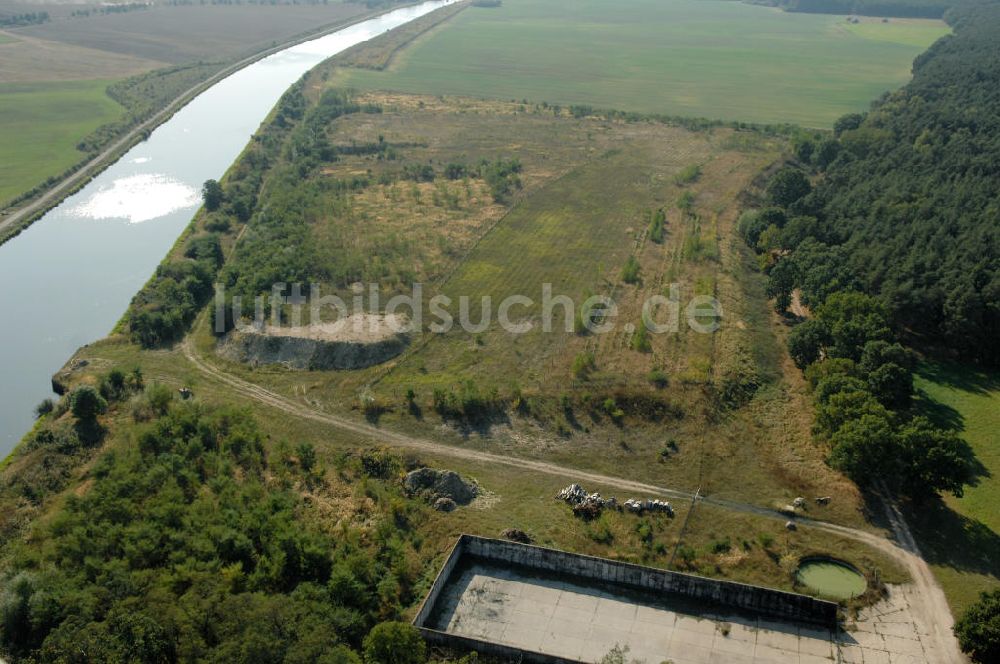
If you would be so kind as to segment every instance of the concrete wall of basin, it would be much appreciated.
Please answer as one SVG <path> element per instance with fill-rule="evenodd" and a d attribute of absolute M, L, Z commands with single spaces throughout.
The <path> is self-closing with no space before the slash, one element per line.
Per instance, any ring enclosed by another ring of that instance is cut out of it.
<path fill-rule="evenodd" d="M 529 652 L 503 645 L 448 633 L 434 628 L 430 623 L 439 596 L 459 562 L 466 557 L 558 574 L 562 576 L 661 595 L 669 594 L 797 623 L 808 623 L 834 627 L 837 622 L 838 604 L 804 595 L 728 581 L 718 580 L 513 542 L 462 534 L 452 550 L 413 622 L 428 640 L 436 644 L 477 651 L 481 653 L 548 664 L 563 664 L 571 660 Z"/>

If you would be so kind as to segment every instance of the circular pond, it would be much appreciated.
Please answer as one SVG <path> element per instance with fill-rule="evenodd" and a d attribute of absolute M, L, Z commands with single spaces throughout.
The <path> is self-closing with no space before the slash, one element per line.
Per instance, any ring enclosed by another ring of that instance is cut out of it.
<path fill-rule="evenodd" d="M 796 573 L 797 581 L 824 596 L 839 599 L 848 599 L 863 594 L 868 584 L 863 575 L 854 568 L 846 563 L 832 559 L 824 558 L 814 558 L 802 561 Z"/>

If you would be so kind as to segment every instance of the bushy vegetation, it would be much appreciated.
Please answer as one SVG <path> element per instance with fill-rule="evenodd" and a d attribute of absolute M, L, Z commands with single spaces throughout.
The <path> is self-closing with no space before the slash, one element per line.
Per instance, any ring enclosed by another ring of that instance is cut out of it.
<path fill-rule="evenodd" d="M 127 78 L 109 85 L 106 91 L 108 96 L 125 108 L 124 113 L 113 121 L 102 125 L 79 140 L 76 146 L 78 150 L 88 154 L 88 158 L 106 147 L 123 134 L 150 118 L 180 95 L 217 72 L 222 66 L 218 63 L 197 62 L 189 64 L 162 68 Z"/>
<path fill-rule="evenodd" d="M 650 241 L 659 244 L 664 243 L 666 216 L 664 209 L 660 208 L 650 214 L 650 220 L 648 232 Z"/>
<path fill-rule="evenodd" d="M 982 664 L 1000 661 L 1000 591 L 982 592 L 979 601 L 968 609 L 964 615 L 955 623 L 954 630 L 962 649 L 975 662 Z"/>
<path fill-rule="evenodd" d="M 100 376 L 96 386 L 80 384 L 57 401 L 47 399 L 34 410 L 39 421 L 34 430 L 26 436 L 23 449 L 26 454 L 41 454 L 43 461 L 29 465 L 26 471 L 10 478 L 5 488 L 19 499 L 34 505 L 40 505 L 50 496 L 62 490 L 71 477 L 71 470 L 93 455 L 99 448 L 108 432 L 100 420 L 109 408 L 116 408 L 118 404 L 131 401 L 137 404 L 146 404 L 147 395 L 143 391 L 150 389 L 145 384 L 141 371 L 135 369 L 127 374 L 115 368 L 108 373 Z M 169 390 L 166 397 L 171 398 Z"/>
<path fill-rule="evenodd" d="M 491 162 L 484 160 L 479 166 L 479 174 L 490 187 L 491 194 L 496 202 L 505 202 L 514 193 L 522 187 L 518 175 L 522 169 L 520 161 L 515 158 L 508 160 L 498 160 Z"/>
<path fill-rule="evenodd" d="M 597 370 L 596 363 L 596 359 L 593 353 L 585 352 L 577 355 L 574 359 L 572 366 L 572 374 L 578 380 L 587 380 L 592 373 Z"/>
<path fill-rule="evenodd" d="M 305 115 L 306 102 L 300 81 L 283 95 L 276 108 L 273 119 L 256 134 L 252 143 L 243 153 L 223 184 L 211 180 L 205 183 L 203 194 L 205 205 L 203 214 L 196 218 L 192 228 L 195 234 L 189 237 L 180 255 L 172 255 L 159 265 L 153 277 L 133 299 L 126 317 L 131 339 L 148 348 L 171 342 L 181 337 L 197 313 L 211 296 L 222 260 L 221 237 L 226 234 L 233 236 L 250 218 L 269 166 L 277 161 L 292 129 Z M 323 98 L 333 109 L 321 104 L 315 115 L 336 114 L 344 108 L 345 100 L 339 97 Z M 314 126 L 303 129 L 294 149 L 308 149 Z M 199 234 L 199 222 L 208 233 Z M 258 293 L 250 290 L 250 301 Z M 274 281 L 284 280 L 280 275 Z"/>
<path fill-rule="evenodd" d="M 697 164 L 692 164 L 682 169 L 673 178 L 675 184 L 684 185 L 690 184 L 698 180 L 701 175 L 701 167 Z"/>
<path fill-rule="evenodd" d="M 133 11 L 141 11 L 150 9 L 153 5 L 151 3 L 139 2 L 133 2 L 129 3 L 122 3 L 91 8 L 89 7 L 78 10 L 74 10 L 70 15 L 74 17 L 85 17 L 93 15 L 106 15 L 127 13 Z"/>
<path fill-rule="evenodd" d="M 433 407 L 442 419 L 454 421 L 461 424 L 476 425 L 485 424 L 504 416 L 508 404 L 515 399 L 502 397 L 498 389 L 494 387 L 483 393 L 474 382 L 470 380 L 463 383 L 458 390 L 453 389 L 437 388 L 433 391 Z"/>
<path fill-rule="evenodd" d="M 410 626 L 391 622 L 412 599 L 415 568 L 410 562 L 409 524 L 419 508 L 403 499 L 394 481 L 367 490 L 373 508 L 364 531 L 344 520 L 333 530 L 306 516 L 307 505 L 296 484 L 316 482 L 315 458 L 307 469 L 302 450 L 268 453 L 255 422 L 244 410 L 210 409 L 195 403 L 173 401 L 157 418 L 134 429 L 135 447 L 106 452 L 89 470 L 85 490 L 70 496 L 37 531 L 30 544 L 17 544 L 16 562 L 6 572 L 0 597 L 0 644 L 13 655 L 39 661 L 134 661 L 321 662 L 360 663 L 362 648 L 367 662 L 425 662 L 423 642 Z M 79 388 L 70 401 L 88 417 L 101 397 L 94 388 Z M 108 376 L 108 385 L 129 385 L 117 376 Z"/>
<path fill-rule="evenodd" d="M 788 168 L 772 181 L 772 201 L 787 210 L 787 215 L 745 224 L 748 240 L 771 258 L 782 257 L 771 270 L 771 290 L 784 304 L 791 289 L 798 287 L 807 306 L 822 303 L 831 292 L 852 288 L 877 295 L 885 305 L 893 328 L 904 329 L 922 343 L 943 344 L 969 359 L 995 364 L 1000 360 L 1000 347 L 992 341 L 1000 336 L 1000 238 L 995 231 L 996 201 L 1000 195 L 1000 136 L 995 122 L 1000 104 L 1000 89 L 993 82 L 1000 73 L 995 47 L 1000 28 L 1000 5 L 969 3 L 948 13 L 956 33 L 940 41 L 915 61 L 913 82 L 877 102 L 868 114 L 844 116 L 835 126 L 835 139 L 799 142 L 798 155 L 823 174 L 811 194 L 803 184 L 804 174 Z"/>
<path fill-rule="evenodd" d="M 364 640 L 364 657 L 366 664 L 421 664 L 426 661 L 426 646 L 417 630 L 407 623 L 397 622 L 386 622 L 375 626 Z"/>
<path fill-rule="evenodd" d="M 652 352 L 652 347 L 649 335 L 648 328 L 640 321 L 636 326 L 636 328 L 632 335 L 630 342 L 632 349 L 638 352 L 647 353 Z"/>
<path fill-rule="evenodd" d="M 630 255 L 622 269 L 621 278 L 624 283 L 629 284 L 636 284 L 640 282 L 640 271 L 641 267 L 639 262 L 634 255 Z"/>

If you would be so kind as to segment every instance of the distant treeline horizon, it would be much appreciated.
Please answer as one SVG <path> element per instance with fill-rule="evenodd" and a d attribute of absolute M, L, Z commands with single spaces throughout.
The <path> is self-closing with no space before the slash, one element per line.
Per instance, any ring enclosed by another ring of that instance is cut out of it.
<path fill-rule="evenodd" d="M 775 6 L 790 12 L 855 15 L 885 17 L 916 18 L 942 18 L 949 9 L 959 4 L 960 0 L 751 0 L 752 4 Z"/>

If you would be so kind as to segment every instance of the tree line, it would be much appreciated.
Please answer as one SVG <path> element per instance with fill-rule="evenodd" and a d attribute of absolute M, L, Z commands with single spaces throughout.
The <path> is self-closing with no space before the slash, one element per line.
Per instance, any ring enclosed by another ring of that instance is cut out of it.
<path fill-rule="evenodd" d="M 773 186 L 782 188 L 780 210 L 765 210 L 745 229 L 747 239 L 770 257 L 772 288 L 781 303 L 797 287 L 806 305 L 819 304 L 833 291 L 854 289 L 875 295 L 884 305 L 892 325 L 912 344 L 949 348 L 964 359 L 997 365 L 1000 355 L 1000 245 L 997 202 L 1000 198 L 1000 64 L 995 45 L 1000 38 L 1000 3 L 955 8 L 948 14 L 956 33 L 941 40 L 915 61 L 913 82 L 877 101 L 868 113 L 847 115 L 836 122 L 833 136 L 802 136 L 795 145 L 800 174 L 787 170 Z M 813 173 L 822 175 L 813 189 L 805 175 Z"/>
<path fill-rule="evenodd" d="M 814 435 L 828 446 L 827 463 L 868 489 L 887 490 L 917 503 L 944 491 L 959 496 L 983 471 L 970 446 L 952 430 L 938 427 L 913 405 L 915 354 L 900 343 L 886 300 L 863 292 L 863 281 L 852 273 L 848 254 L 840 247 L 823 247 L 808 234 L 818 223 L 816 218 L 794 215 L 813 192 L 812 186 L 801 170 L 785 167 L 772 176 L 766 191 L 770 207 L 743 213 L 738 228 L 746 242 L 758 252 L 762 267 L 769 272 L 768 293 L 779 312 L 787 314 L 797 286 L 810 293 L 811 315 L 793 326 L 788 338 L 788 350 L 796 366 L 803 370 L 815 403 Z M 994 662 L 1000 649 L 1000 593 L 985 593 L 955 625 L 961 647 L 976 662 Z"/>
<path fill-rule="evenodd" d="M 11 15 L 0 16 L 0 27 L 21 27 L 40 24 L 50 21 L 50 15 L 45 11 L 39 12 L 33 12 Z"/>
<path fill-rule="evenodd" d="M 844 264 L 834 260 L 823 264 L 822 293 L 812 295 L 813 315 L 793 328 L 787 341 L 794 364 L 803 370 L 813 393 L 816 409 L 814 432 L 829 445 L 828 463 L 864 486 L 889 489 L 918 501 L 943 490 L 961 496 L 964 486 L 975 480 L 977 465 L 970 447 L 952 431 L 939 428 L 911 408 L 915 359 L 893 331 L 888 308 L 881 299 L 862 292 Z M 788 219 L 787 205 L 793 206 L 807 194 L 810 184 L 798 170 L 786 169 L 776 173 L 768 189 L 773 207 L 743 215 L 739 227 L 746 241 L 759 251 L 773 243 L 788 244 L 783 238 L 797 235 L 801 217 Z M 768 290 L 778 310 L 785 313 L 791 302 L 791 289 L 796 285 L 794 259 L 784 254 L 773 263 L 771 253 L 763 261 L 770 272 Z"/>
<path fill-rule="evenodd" d="M 959 0 L 774 0 L 771 4 L 790 12 L 876 16 L 885 17 L 922 18 L 941 18 Z"/>
<path fill-rule="evenodd" d="M 795 164 L 777 171 L 767 184 L 768 207 L 744 214 L 738 227 L 745 241 L 758 252 L 761 266 L 768 274 L 768 292 L 781 312 L 787 311 L 797 294 L 813 315 L 792 330 L 788 343 L 793 360 L 804 371 L 816 403 L 815 433 L 829 445 L 828 462 L 864 485 L 887 488 L 918 501 L 942 490 L 959 495 L 981 470 L 968 445 L 951 431 L 936 426 L 912 407 L 914 355 L 900 342 L 950 350 L 965 359 L 995 366 L 1000 356 L 1000 233 L 996 224 L 1000 185 L 1000 62 L 995 47 L 1000 41 L 1000 3 L 967 3 L 948 10 L 947 19 L 955 31 L 915 60 L 913 81 L 877 101 L 867 113 L 846 115 L 835 123 L 833 135 L 804 133 L 795 138 Z M 1000 649 L 1000 593 L 985 593 L 956 623 L 955 631 L 963 650 L 976 662 L 994 662 Z"/>
<path fill-rule="evenodd" d="M 223 183 L 207 181 L 202 191 L 204 208 L 189 229 L 179 251 L 167 257 L 158 267 L 153 276 L 133 298 L 126 316 L 129 337 L 135 342 L 149 348 L 180 339 L 197 313 L 212 296 L 214 283 L 223 261 L 222 238 L 232 238 L 249 221 L 268 170 L 280 158 L 288 137 L 305 115 L 307 105 L 301 79 L 281 97 L 271 117 L 253 137 L 251 143 L 240 156 Z M 341 112 L 339 99 L 327 98 L 327 102 L 337 106 L 339 110 L 322 112 Z M 310 147 L 300 141 L 292 149 Z"/>
<path fill-rule="evenodd" d="M 768 274 L 767 293 L 780 313 L 787 314 L 796 288 L 812 310 L 812 316 L 796 325 L 788 336 L 788 350 L 797 367 L 803 370 L 813 393 L 816 409 L 814 432 L 829 445 L 828 463 L 864 486 L 889 489 L 918 501 L 941 491 L 949 491 L 959 496 L 976 475 L 977 464 L 969 446 L 952 431 L 939 428 L 912 409 L 914 354 L 900 343 L 889 307 L 883 298 L 865 293 L 864 282 L 851 270 L 850 253 L 840 246 L 823 244 L 813 237 L 820 223 L 816 217 L 799 214 L 814 192 L 808 177 L 796 167 L 784 167 L 772 176 L 767 186 L 768 207 L 743 213 L 737 226 L 745 241 L 759 253 L 761 265 Z"/>

